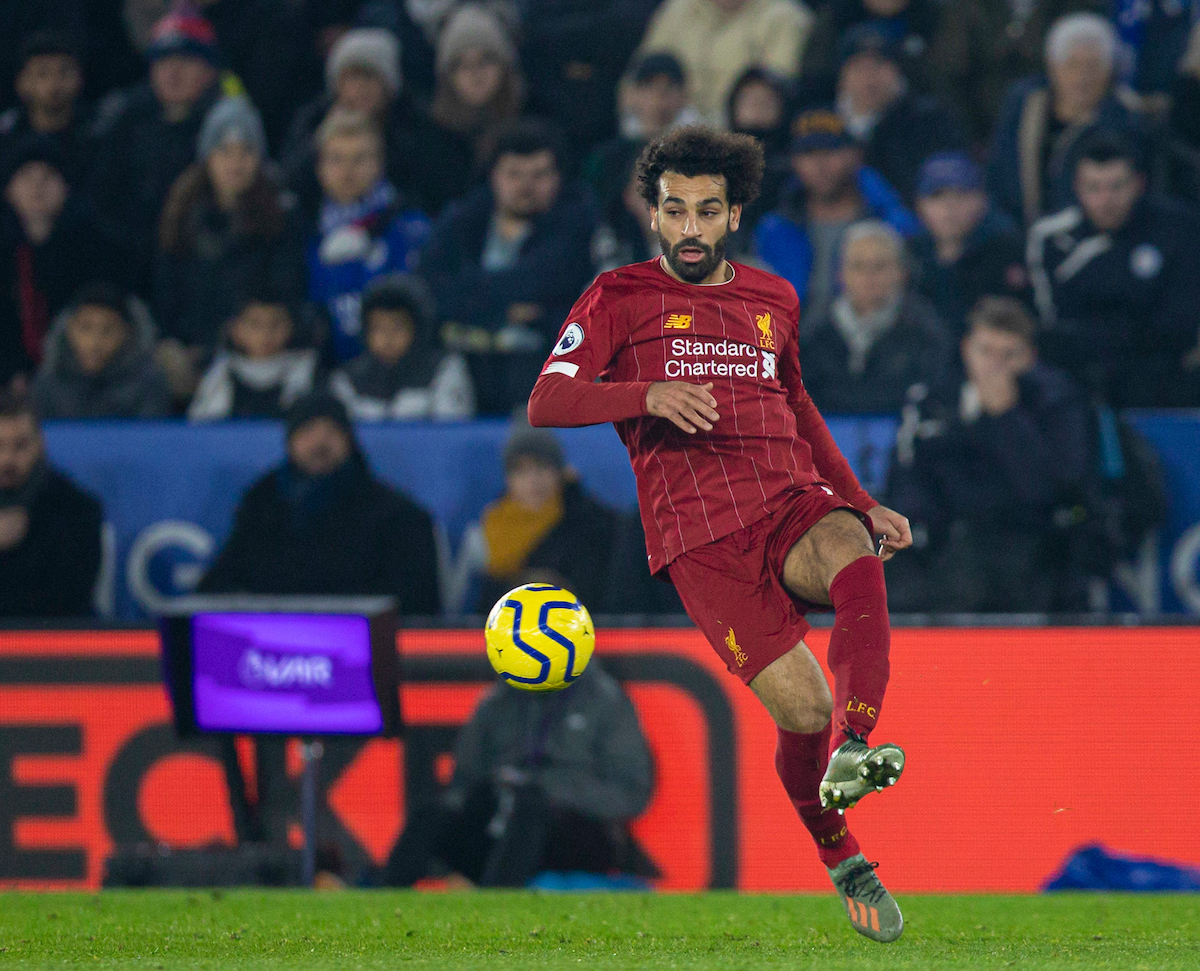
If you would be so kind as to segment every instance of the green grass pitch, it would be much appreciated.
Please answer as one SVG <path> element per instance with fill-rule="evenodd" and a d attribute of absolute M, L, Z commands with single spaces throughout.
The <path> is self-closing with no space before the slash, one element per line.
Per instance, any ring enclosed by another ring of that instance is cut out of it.
<path fill-rule="evenodd" d="M 866 969 L 1148 969 L 1200 969 L 1200 897 L 1091 895 L 1021 896 L 902 896 L 907 925 L 903 939 L 892 945 L 877 945 L 854 934 L 834 896 L 580 894 L 349 892 L 316 894 L 297 891 L 173 891 L 49 895 L 0 893 L 0 969 L 78 966 L 151 969 L 356 968 L 501 969 L 817 969 L 835 971 Z"/>

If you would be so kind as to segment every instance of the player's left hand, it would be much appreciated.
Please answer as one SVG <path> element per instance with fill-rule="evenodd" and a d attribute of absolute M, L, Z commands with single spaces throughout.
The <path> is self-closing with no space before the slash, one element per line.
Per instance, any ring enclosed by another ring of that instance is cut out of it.
<path fill-rule="evenodd" d="M 880 558 L 885 561 L 891 558 L 897 551 L 910 547 L 913 541 L 910 525 L 908 519 L 890 508 L 878 505 L 868 511 L 876 534 L 882 536 Z"/>

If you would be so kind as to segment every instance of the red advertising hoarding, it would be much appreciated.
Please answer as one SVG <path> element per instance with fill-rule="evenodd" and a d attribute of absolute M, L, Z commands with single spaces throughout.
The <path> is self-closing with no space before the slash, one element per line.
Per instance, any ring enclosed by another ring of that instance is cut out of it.
<path fill-rule="evenodd" d="M 1154 753 L 1165 739 L 1188 740 L 1200 725 L 1191 696 L 1200 678 L 1200 628 L 1034 628 L 1026 629 L 903 629 L 893 632 L 892 678 L 878 734 L 905 745 L 910 759 L 901 785 L 851 811 L 850 822 L 869 857 L 881 860 L 896 891 L 1033 891 L 1077 846 L 1098 841 L 1117 851 L 1153 854 L 1200 866 L 1200 835 L 1194 803 L 1186 789 L 1165 798 Z M 117 843 L 155 842 L 178 848 L 233 842 L 233 826 L 223 772 L 209 741 L 176 739 L 158 672 L 158 635 L 149 631 L 59 632 L 0 632 L 0 888 L 92 888 L 100 886 L 105 858 Z M 662 889 L 826 890 L 827 879 L 774 774 L 774 727 L 760 706 L 693 629 L 602 630 L 596 656 L 627 686 L 655 756 L 656 788 L 652 805 L 634 827 L 636 837 L 663 872 Z M 405 741 L 357 740 L 334 751 L 323 767 L 322 799 L 339 837 L 363 860 L 382 861 L 402 826 L 406 803 L 447 777 L 454 734 L 491 682 L 479 631 L 405 631 L 399 639 L 405 677 L 401 703 L 409 728 Z M 814 629 L 808 643 L 823 658 L 828 632 Z"/>

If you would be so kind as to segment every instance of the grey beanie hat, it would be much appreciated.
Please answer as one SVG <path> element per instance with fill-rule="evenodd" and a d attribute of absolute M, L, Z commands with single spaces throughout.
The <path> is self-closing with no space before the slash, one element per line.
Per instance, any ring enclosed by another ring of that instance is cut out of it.
<path fill-rule="evenodd" d="M 557 438 L 550 430 L 521 424 L 515 428 L 504 447 L 503 460 L 506 473 L 510 471 L 514 463 L 521 457 L 533 457 L 560 471 L 565 468 L 566 462 L 562 447 Z"/>
<path fill-rule="evenodd" d="M 384 80 L 393 96 L 399 92 L 402 82 L 399 41 L 392 32 L 383 28 L 357 28 L 347 32 L 333 47 L 326 62 L 326 84 L 331 92 L 335 87 L 338 76 L 345 68 L 354 67 L 375 72 Z"/>
<path fill-rule="evenodd" d="M 510 66 L 515 64 L 517 56 L 515 44 L 504 22 L 496 12 L 478 4 L 468 3 L 457 10 L 450 16 L 438 40 L 436 56 L 436 70 L 439 75 L 444 75 L 465 50 L 473 48 L 480 49 L 490 54 L 502 63 Z"/>
<path fill-rule="evenodd" d="M 198 156 L 206 161 L 215 149 L 232 140 L 240 141 L 260 156 L 266 156 L 266 138 L 260 114 L 249 99 L 243 96 L 223 98 L 210 109 L 204 120 L 198 139 Z"/>

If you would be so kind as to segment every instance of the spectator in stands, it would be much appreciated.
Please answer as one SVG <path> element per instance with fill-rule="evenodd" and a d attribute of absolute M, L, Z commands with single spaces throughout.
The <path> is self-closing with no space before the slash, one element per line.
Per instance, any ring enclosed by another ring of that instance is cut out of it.
<path fill-rule="evenodd" d="M 150 62 L 149 84 L 113 94 L 102 106 L 98 123 L 99 141 L 90 178 L 90 194 L 101 216 L 132 251 L 134 288 L 143 293 L 150 292 L 159 219 L 170 188 L 195 157 L 197 140 L 204 118 L 220 95 L 215 34 L 209 22 L 187 9 L 166 15 L 156 25 L 146 54 Z"/>
<path fill-rule="evenodd" d="M 1194 26 L 1186 52 L 1180 61 L 1169 95 L 1169 107 L 1166 118 L 1165 157 L 1163 188 L 1171 194 L 1185 199 L 1194 204 L 1200 203 L 1200 20 Z"/>
<path fill-rule="evenodd" d="M 793 82 L 776 74 L 768 68 L 750 67 L 735 83 L 731 90 L 726 113 L 729 130 L 750 135 L 758 139 L 764 147 L 765 165 L 759 196 L 743 209 L 738 232 L 730 238 L 729 251 L 731 258 L 740 258 L 752 253 L 754 231 L 762 217 L 779 205 L 781 193 L 792 177 L 790 151 L 792 106 L 795 94 Z"/>
<path fill-rule="evenodd" d="M 339 362 L 355 358 L 362 350 L 359 332 L 361 292 L 376 276 L 411 268 L 430 227 L 423 215 L 409 208 L 384 172 L 384 146 L 380 132 L 367 115 L 351 112 L 334 112 L 327 117 L 316 135 L 319 147 L 318 171 L 323 194 L 315 235 L 310 238 L 307 250 L 310 299 L 325 307 L 332 321 L 332 353 Z"/>
<path fill-rule="evenodd" d="M 165 376 L 154 362 L 155 328 L 144 303 L 111 285 L 102 283 L 86 286 L 56 319 L 47 338 L 44 356 L 33 385 L 38 412 L 44 418 L 148 418 L 165 416 L 169 412 L 170 395 Z"/>
<path fill-rule="evenodd" d="M 93 593 L 101 566 L 102 507 L 98 501 L 49 464 L 36 415 L 26 399 L 0 390 L 0 617 L 28 619 L 83 617 L 93 613 Z"/>
<path fill-rule="evenodd" d="M 879 23 L 870 22 L 851 27 L 840 43 L 841 64 L 837 88 L 837 105 L 850 133 L 863 148 L 865 164 L 876 170 L 899 191 L 908 206 L 913 201 L 920 164 L 930 153 L 965 148 L 966 137 L 957 118 L 936 98 L 913 91 L 903 69 L 903 50 Z"/>
<path fill-rule="evenodd" d="M 32 134 L 44 135 L 55 143 L 70 181 L 77 184 L 83 179 L 90 163 L 91 140 L 87 133 L 88 119 L 79 101 L 83 83 L 82 69 L 76 47 L 69 37 L 51 33 L 38 33 L 22 41 L 15 88 L 20 104 L 0 114 L 0 155 L 7 153 L 13 144 Z"/>
<path fill-rule="evenodd" d="M 333 374 L 329 388 L 345 405 L 354 420 L 468 419 L 474 414 L 474 391 L 467 365 L 460 354 L 444 352 L 436 343 L 436 314 L 428 290 L 419 278 L 401 273 L 375 279 L 364 292 L 361 313 L 365 351 Z"/>
<path fill-rule="evenodd" d="M 1045 214 L 1058 211 L 1073 202 L 1072 181 L 1081 137 L 1095 127 L 1137 132 L 1142 126 L 1126 90 L 1115 85 L 1116 33 L 1111 23 L 1097 14 L 1083 13 L 1063 17 L 1052 26 L 1045 43 L 1045 76 L 1029 78 L 1015 84 L 1006 97 L 993 138 L 987 176 L 989 192 L 998 205 L 1026 227 Z"/>
<path fill-rule="evenodd" d="M 868 25 L 886 35 L 903 54 L 906 73 L 913 75 L 923 88 L 928 49 L 936 32 L 943 5 L 935 0 L 830 0 L 814 6 L 819 10 L 803 58 L 801 84 L 804 103 L 832 101 L 836 95 L 842 40 L 857 26 Z"/>
<path fill-rule="evenodd" d="M 344 406 L 329 394 L 317 393 L 299 399 L 287 414 L 287 460 L 250 487 L 240 503 L 231 534 L 201 582 L 199 592 L 222 593 L 395 596 L 404 615 L 437 615 L 440 608 L 436 547 L 432 521 L 423 509 L 373 476 L 359 446 Z"/>
<path fill-rule="evenodd" d="M 620 132 L 616 137 L 600 144 L 584 163 L 584 177 L 592 187 L 597 207 L 605 212 L 623 192 L 634 163 L 647 143 L 671 126 L 699 120 L 689 105 L 687 81 L 682 65 L 674 55 L 666 52 L 651 52 L 642 57 L 633 70 L 630 79 L 621 89 Z"/>
<path fill-rule="evenodd" d="M 435 801 L 410 807 L 404 832 L 392 850 L 380 879 L 390 886 L 409 886 L 430 874 L 435 861 L 481 887 L 524 887 L 541 871 L 593 873 L 646 872 L 633 861 L 647 862 L 634 845 L 627 826 L 649 803 L 653 786 L 652 760 L 632 704 L 616 682 L 595 659 L 569 689 L 551 696 L 498 684 L 484 698 L 456 739 L 452 781 Z"/>
<path fill-rule="evenodd" d="M 413 205 L 423 205 L 427 181 L 433 179 L 436 187 L 439 159 L 431 154 L 427 141 L 435 135 L 427 118 L 403 86 L 399 46 L 394 35 L 384 28 L 356 28 L 343 35 L 332 48 L 325 66 L 327 91 L 297 112 L 280 159 L 287 184 L 298 194 L 302 207 L 310 213 L 320 206 L 321 182 L 318 172 L 322 124 L 334 114 L 354 113 L 366 117 L 379 132 L 383 148 L 382 159 L 387 178 Z"/>
<path fill-rule="evenodd" d="M 967 314 L 983 295 L 1026 296 L 1028 287 L 1023 238 L 1013 219 L 995 208 L 986 195 L 982 170 L 965 152 L 950 152 L 931 155 L 922 166 L 918 177 L 916 209 L 924 230 L 910 242 L 914 257 L 916 289 L 932 303 L 940 318 L 957 338 L 965 332 Z"/>
<path fill-rule="evenodd" d="M 683 66 L 690 83 L 691 100 L 704 123 L 723 125 L 727 100 L 735 82 L 750 66 L 768 67 L 784 77 L 797 78 L 813 18 L 809 8 L 796 0 L 667 0 L 656 11 L 639 48 L 639 55 L 660 51 L 672 52 Z"/>
<path fill-rule="evenodd" d="M 1073 184 L 1079 203 L 1036 222 L 1029 231 L 1029 270 L 1043 330 L 1040 340 L 1046 360 L 1071 372 L 1084 386 L 1119 406 L 1162 406 L 1180 403 L 1185 355 L 1198 344 L 1197 308 L 1200 302 L 1200 222 L 1192 208 L 1148 192 L 1140 151 L 1131 141 L 1115 133 L 1096 132 L 1078 147 Z"/>
<path fill-rule="evenodd" d="M 280 146 L 292 116 L 299 106 L 296 80 L 297 68 L 303 53 L 303 38 L 295 3 L 290 0 L 198 0 L 199 7 L 213 26 L 223 66 L 233 72 L 263 117 L 266 133 L 272 146 Z"/>
<path fill-rule="evenodd" d="M 560 443 L 550 430 L 531 428 L 523 423 L 516 426 L 504 448 L 505 494 L 485 508 L 478 523 L 468 528 L 459 555 L 453 587 L 460 606 L 474 585 L 478 588 L 473 604 L 476 613 L 487 613 L 496 599 L 504 592 L 524 582 L 548 582 L 568 588 L 586 604 L 602 603 L 616 529 L 616 515 L 584 492 L 566 463 Z"/>
<path fill-rule="evenodd" d="M 1085 400 L 1065 374 L 1038 362 L 1034 341 L 1035 325 L 1025 308 L 1013 298 L 985 298 L 971 313 L 968 332 L 961 345 L 963 377 L 926 395 L 913 394 L 904 409 L 888 493 L 911 517 L 915 542 L 911 557 L 888 564 L 889 605 L 895 610 L 954 612 L 1031 612 L 1055 610 L 1064 580 L 1065 552 L 1056 541 L 1054 509 L 1075 499 L 1089 472 L 1089 418 Z"/>
<path fill-rule="evenodd" d="M 1043 69 L 1045 35 L 1049 27 L 1065 15 L 1086 11 L 1106 16 L 1112 8 L 1112 0 L 975 0 L 941 4 L 940 24 L 926 62 L 937 94 L 951 102 L 969 124 L 971 141 L 978 146 L 989 141 L 1006 94 L 1012 84 Z"/>
<path fill-rule="evenodd" d="M 877 219 L 857 223 L 847 231 L 841 257 L 842 294 L 834 300 L 828 312 L 814 322 L 812 334 L 802 341 L 800 354 L 805 386 L 820 409 L 828 413 L 870 413 L 897 412 L 913 385 L 933 386 L 943 380 L 950 362 L 950 341 L 930 303 L 908 289 L 904 238 L 891 226 Z"/>
<path fill-rule="evenodd" d="M 481 412 L 506 414 L 526 400 L 548 351 L 570 307 L 591 278 L 590 246 L 596 223 L 590 201 L 580 185 L 562 178 L 562 147 L 556 132 L 544 123 L 524 119 L 498 131 L 488 184 L 446 210 L 436 223 L 421 260 L 421 272 L 430 285 L 445 326 L 442 335 L 449 348 L 469 353 Z"/>
<path fill-rule="evenodd" d="M 877 172 L 862 165 L 862 149 L 854 143 L 842 118 L 829 109 L 814 109 L 799 114 L 792 126 L 791 160 L 794 178 L 784 191 L 780 208 L 762 218 L 755 232 L 756 254 L 775 272 L 787 279 L 796 289 L 808 320 L 822 315 L 839 290 L 838 267 L 843 235 L 854 222 L 868 218 L 883 219 L 905 236 L 916 234 L 920 224 L 904 206 L 896 192 Z"/>
<path fill-rule="evenodd" d="M 462 197 L 479 178 L 492 148 L 490 136 L 497 124 L 518 117 L 524 98 L 525 86 L 513 40 L 495 10 L 476 4 L 466 4 L 451 14 L 437 41 L 437 85 L 430 112 L 433 127 L 424 149 L 437 159 L 437 180 L 431 179 L 423 198 L 428 212 L 434 216 L 453 200 Z"/>
<path fill-rule="evenodd" d="M 305 290 L 302 236 L 290 202 L 265 159 L 266 145 L 262 123 L 253 105 L 243 97 L 223 99 L 210 110 L 199 135 L 197 160 L 174 182 L 161 220 L 156 286 L 157 319 L 165 339 L 159 357 L 167 367 L 177 399 L 187 399 L 195 389 L 199 366 L 216 350 L 222 327 L 236 312 L 235 300 L 250 288 L 268 286 L 290 301 L 298 300 Z"/>
<path fill-rule="evenodd" d="M 659 256 L 661 251 L 658 234 L 651 224 L 652 215 L 650 207 L 641 194 L 634 170 L 634 162 L 630 161 L 622 193 L 610 202 L 603 212 L 592 243 L 592 258 L 596 274 L 637 262 L 641 262 Z"/>
<path fill-rule="evenodd" d="M 660 0 L 524 0 L 519 4 L 522 64 L 529 83 L 529 113 L 551 121 L 564 133 L 574 152 L 572 162 L 615 134 L 620 80 Z"/>
<path fill-rule="evenodd" d="M 97 277 L 119 278 L 117 247 L 101 230 L 84 201 L 70 188 L 58 144 L 52 137 L 29 132 L 10 145 L 8 154 L 0 163 L 0 182 L 4 194 L 0 206 L 0 389 L 19 375 L 29 377 L 42 358 L 44 342 L 52 321 L 83 284 Z"/>
<path fill-rule="evenodd" d="M 1113 18 L 1118 27 L 1123 57 L 1121 75 L 1135 92 L 1142 95 L 1159 96 L 1169 91 L 1180 61 L 1188 47 L 1190 35 L 1197 21 L 1193 3 L 1176 0 L 1119 0 L 1114 5 Z"/>
<path fill-rule="evenodd" d="M 314 389 L 318 366 L 317 351 L 304 345 L 287 299 L 277 293 L 262 291 L 246 295 L 240 302 L 240 308 L 227 324 L 226 349 L 221 350 L 204 375 L 188 411 L 191 421 L 209 421 L 236 418 L 283 418 L 294 402 Z"/>

